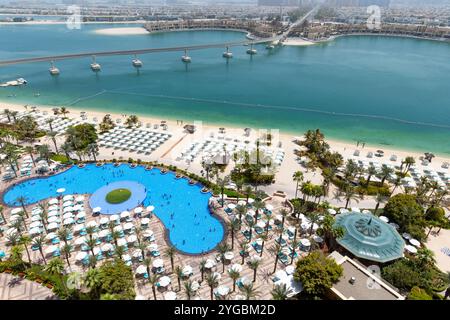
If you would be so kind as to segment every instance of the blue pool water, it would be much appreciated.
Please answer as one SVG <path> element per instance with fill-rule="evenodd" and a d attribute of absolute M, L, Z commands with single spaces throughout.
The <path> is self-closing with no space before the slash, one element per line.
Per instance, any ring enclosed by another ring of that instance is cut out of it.
<path fill-rule="evenodd" d="M 199 185 L 191 186 L 186 179 L 176 179 L 174 173 L 161 174 L 159 169 L 147 170 L 143 167 L 139 166 L 133 169 L 126 165 L 115 167 L 110 163 L 99 168 L 92 164 L 83 168 L 73 167 L 64 172 L 50 177 L 39 179 L 32 179 L 18 184 L 10 189 L 4 194 L 3 201 L 10 206 L 18 205 L 15 201 L 19 196 L 26 196 L 28 205 L 57 195 L 56 190 L 62 187 L 66 189 L 65 194 L 91 194 L 108 183 L 120 181 L 135 181 L 145 186 L 148 195 L 143 202 L 144 206 L 153 205 L 157 216 L 163 223 L 169 232 L 169 240 L 178 250 L 191 254 L 198 254 L 211 250 L 224 238 L 224 228 L 218 219 L 210 215 L 208 207 L 208 201 L 211 194 L 203 194 Z"/>

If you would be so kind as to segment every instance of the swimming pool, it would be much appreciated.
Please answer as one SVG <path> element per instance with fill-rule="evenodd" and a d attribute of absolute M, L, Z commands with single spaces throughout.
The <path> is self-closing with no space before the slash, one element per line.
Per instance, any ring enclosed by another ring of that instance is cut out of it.
<path fill-rule="evenodd" d="M 45 199 L 57 196 L 56 190 L 61 187 L 66 189 L 65 194 L 91 194 L 100 188 L 110 183 L 121 181 L 135 181 L 145 186 L 147 195 L 143 202 L 144 207 L 150 205 L 156 206 L 154 212 L 164 225 L 168 231 L 170 241 L 174 247 L 183 252 L 190 254 L 199 254 L 211 250 L 223 239 L 225 231 L 221 222 L 215 217 L 211 215 L 207 205 L 211 194 L 202 194 L 200 185 L 189 185 L 188 179 L 176 179 L 174 173 L 161 174 L 159 169 L 146 170 L 143 166 L 132 167 L 125 165 L 115 167 L 111 164 L 106 164 L 100 167 L 90 164 L 83 168 L 73 167 L 59 174 L 48 177 L 31 179 L 18 184 L 8 190 L 3 197 L 4 203 L 10 206 L 17 206 L 16 199 L 20 196 L 25 196 L 29 205 Z"/>

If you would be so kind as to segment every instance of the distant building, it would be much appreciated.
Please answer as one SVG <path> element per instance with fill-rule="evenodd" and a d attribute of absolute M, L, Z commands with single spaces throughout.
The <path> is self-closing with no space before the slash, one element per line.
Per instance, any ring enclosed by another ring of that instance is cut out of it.
<path fill-rule="evenodd" d="M 336 251 L 335 251 L 328 256 L 334 259 L 343 269 L 343 275 L 336 284 L 334 284 L 329 293 L 329 297 L 333 299 L 348 300 L 403 300 L 406 298 L 400 294 L 378 275 L 375 274 L 359 263 L 346 256 L 343 256 Z"/>
<path fill-rule="evenodd" d="M 303 0 L 258 0 L 258 6 L 299 6 L 302 1 Z"/>
<path fill-rule="evenodd" d="M 377 5 L 381 7 L 389 7 L 391 0 L 327 0 L 326 3 L 327 5 L 337 7 L 367 7 L 373 5 Z"/>

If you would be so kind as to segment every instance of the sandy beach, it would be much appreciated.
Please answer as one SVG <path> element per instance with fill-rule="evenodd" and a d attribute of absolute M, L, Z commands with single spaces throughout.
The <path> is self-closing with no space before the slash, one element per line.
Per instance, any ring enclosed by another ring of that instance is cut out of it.
<path fill-rule="evenodd" d="M 313 45 L 316 43 L 299 38 L 287 38 L 283 43 L 283 45 L 290 46 L 308 46 Z"/>
<path fill-rule="evenodd" d="M 43 20 L 32 20 L 34 21 L 16 22 L 3 22 L 5 21 L 0 22 L 0 25 L 60 25 L 68 23 L 65 21 Z M 81 22 L 82 26 L 84 24 L 143 24 L 147 22 L 143 20 L 137 20 L 135 21 L 116 21 L 112 22 L 108 21 L 93 21 Z"/>
<path fill-rule="evenodd" d="M 102 35 L 115 35 L 119 36 L 128 35 L 136 35 L 149 34 L 149 33 L 145 28 L 141 27 L 126 27 L 122 28 L 112 28 L 98 29 L 94 31 L 94 33 Z"/>

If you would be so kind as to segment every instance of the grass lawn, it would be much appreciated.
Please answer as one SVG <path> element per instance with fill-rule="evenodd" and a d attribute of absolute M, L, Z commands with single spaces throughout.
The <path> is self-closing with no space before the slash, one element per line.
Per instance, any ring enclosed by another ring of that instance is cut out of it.
<path fill-rule="evenodd" d="M 117 204 L 122 203 L 128 200 L 131 196 L 131 191 L 127 189 L 121 188 L 120 189 L 116 189 L 110 192 L 106 195 L 106 201 L 111 204 Z"/>

